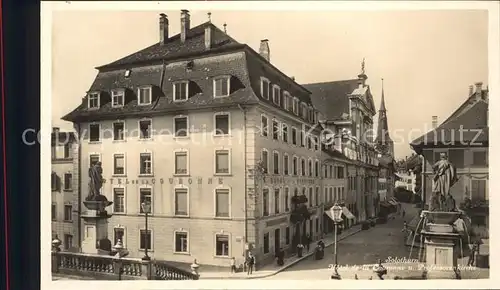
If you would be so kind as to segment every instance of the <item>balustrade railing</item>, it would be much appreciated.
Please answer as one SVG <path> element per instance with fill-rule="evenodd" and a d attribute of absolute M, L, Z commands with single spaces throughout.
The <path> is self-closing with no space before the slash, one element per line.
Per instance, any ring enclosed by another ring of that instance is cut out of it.
<path fill-rule="evenodd" d="M 168 264 L 167 262 L 154 260 L 152 261 L 143 261 L 138 259 L 126 258 L 119 259 L 112 256 L 95 255 L 67 252 L 52 252 L 52 272 L 56 273 L 87 277 L 89 276 L 93 277 L 97 280 L 113 280 L 117 279 L 130 280 L 139 280 L 143 279 L 154 280 L 198 280 L 198 275 L 192 273 Z"/>
<path fill-rule="evenodd" d="M 154 261 L 155 271 L 155 280 L 198 280 L 199 276 L 195 274 L 178 268 L 167 264 L 167 263 L 160 261 Z"/>

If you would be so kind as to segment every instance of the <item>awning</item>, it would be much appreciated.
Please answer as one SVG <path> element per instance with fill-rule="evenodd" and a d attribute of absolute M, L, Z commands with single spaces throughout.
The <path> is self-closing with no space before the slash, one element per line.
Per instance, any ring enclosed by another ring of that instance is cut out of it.
<path fill-rule="evenodd" d="M 382 201 L 381 203 L 380 201 L 380 206 L 386 207 L 390 208 L 388 207 L 391 207 L 391 204 L 386 201 Z"/>
<path fill-rule="evenodd" d="M 346 218 L 351 219 L 355 219 L 355 216 L 349 211 L 350 210 L 346 208 L 348 207 L 342 207 L 342 212 L 345 217 L 346 215 Z"/>
<path fill-rule="evenodd" d="M 395 206 L 396 206 L 400 203 L 399 202 L 392 198 L 391 197 L 388 201 L 389 203 Z"/>

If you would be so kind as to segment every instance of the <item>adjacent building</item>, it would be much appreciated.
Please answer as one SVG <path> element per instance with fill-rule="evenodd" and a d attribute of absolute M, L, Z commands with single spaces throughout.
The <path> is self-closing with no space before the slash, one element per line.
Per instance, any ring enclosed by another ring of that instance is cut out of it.
<path fill-rule="evenodd" d="M 77 177 L 78 175 L 78 148 L 74 132 L 63 132 L 58 128 L 53 128 L 51 136 L 51 162 L 52 166 L 51 179 L 51 199 L 52 203 L 51 207 L 52 235 L 55 239 L 56 235 L 62 242 L 61 247 L 65 250 L 71 250 L 79 247 L 79 228 L 80 224 L 79 220 L 78 207 L 79 194 Z"/>
<path fill-rule="evenodd" d="M 422 166 L 423 176 L 422 180 L 423 198 L 427 206 L 432 195 L 433 164 L 440 159 L 440 153 L 445 153 L 449 161 L 454 164 L 457 169 L 458 181 L 449 191 L 455 199 L 458 206 L 466 211 L 471 218 L 475 233 L 484 237 L 488 237 L 489 211 L 488 203 L 489 173 L 488 159 L 489 143 L 488 108 L 489 101 L 488 96 L 488 88 L 483 89 L 483 83 L 479 82 L 475 86 L 470 86 L 468 95 L 464 103 L 443 122 L 433 130 L 411 142 L 411 146 L 417 154 L 422 155 L 424 160 Z"/>
<path fill-rule="evenodd" d="M 323 214 L 320 132 L 318 113 L 311 102 L 310 91 L 272 65 L 268 40 L 261 40 L 259 52 L 235 40 L 209 21 L 191 28 L 190 13 L 184 9 L 181 13 L 181 32 L 170 36 L 168 17 L 162 13 L 159 20 L 159 42 L 111 63 L 98 67 L 98 74 L 80 105 L 62 119 L 73 122 L 81 141 L 80 167 L 84 172 L 96 161 L 101 161 L 106 181 L 101 192 L 113 202 L 109 227 L 112 243 L 120 238 L 133 257 L 141 257 L 145 248 L 156 259 L 190 263 L 196 258 L 199 263 L 226 266 L 232 256 L 241 264 L 248 249 L 256 255 L 257 264 L 272 261 L 277 249 L 290 247 L 297 228 L 290 222 L 291 200 L 294 195 L 305 196 L 311 217 L 304 225 L 305 231 L 315 237 L 319 236 Z M 140 204 L 146 201 L 152 204 L 148 230 L 145 229 L 145 218 Z M 88 176 L 82 175 L 79 184 L 82 192 L 87 192 Z"/>
<path fill-rule="evenodd" d="M 321 113 L 321 123 L 327 133 L 322 136 L 330 145 L 328 149 L 340 153 L 350 161 L 345 164 L 346 192 L 350 206 L 350 210 L 355 216 L 357 221 L 362 221 L 374 215 L 376 211 L 378 195 L 377 191 L 378 161 L 373 143 L 373 117 L 376 113 L 370 87 L 366 83 L 367 77 L 364 71 L 364 63 L 363 61 L 362 70 L 357 79 L 308 84 L 303 86 L 312 92 L 312 101 L 314 105 Z"/>
<path fill-rule="evenodd" d="M 416 181 L 416 174 L 412 171 L 414 170 L 410 169 L 406 171 L 398 171 L 396 174 L 398 178 L 399 179 L 395 181 L 395 188 L 400 187 L 405 189 L 411 192 L 415 193 Z"/>

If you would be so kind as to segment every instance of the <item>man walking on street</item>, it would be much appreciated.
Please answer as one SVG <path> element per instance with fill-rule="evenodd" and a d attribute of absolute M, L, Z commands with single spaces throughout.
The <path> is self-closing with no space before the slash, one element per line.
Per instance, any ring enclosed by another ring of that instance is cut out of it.
<path fill-rule="evenodd" d="M 248 256 L 246 262 L 248 270 L 247 273 L 247 275 L 251 275 L 253 272 L 253 268 L 255 263 L 255 259 L 252 253 L 250 252 L 249 251 Z"/>
<path fill-rule="evenodd" d="M 310 246 L 312 239 L 310 235 L 311 234 L 307 234 L 306 239 L 306 251 L 309 252 L 310 248 Z"/>

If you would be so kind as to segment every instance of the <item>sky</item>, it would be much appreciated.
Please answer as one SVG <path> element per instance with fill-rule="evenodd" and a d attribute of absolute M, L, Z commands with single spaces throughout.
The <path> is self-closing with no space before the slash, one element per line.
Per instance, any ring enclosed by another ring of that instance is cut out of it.
<path fill-rule="evenodd" d="M 384 79 L 385 100 L 390 132 L 394 132 L 396 158 L 402 158 L 413 153 L 408 143 L 429 129 L 432 116 L 437 115 L 439 122 L 443 121 L 468 98 L 468 87 L 480 81 L 488 85 L 488 15 L 486 10 L 357 11 L 246 11 L 211 10 L 211 21 L 223 30 L 223 24 L 227 22 L 227 33 L 239 42 L 247 44 L 258 52 L 260 39 L 269 39 L 271 62 L 288 76 L 294 76 L 297 82 L 303 84 L 356 78 L 360 71 L 362 59 L 365 58 L 365 70 L 377 110 L 381 99 L 381 78 Z M 180 11 L 54 11 L 52 17 L 52 126 L 67 130 L 72 129 L 72 124 L 59 119 L 78 106 L 90 87 L 97 73 L 95 67 L 109 63 L 153 44 L 159 41 L 158 18 L 160 13 L 168 14 L 170 36 L 180 32 Z M 208 20 L 207 11 L 191 10 L 191 28 Z M 375 128 L 378 116 L 374 116 Z"/>

